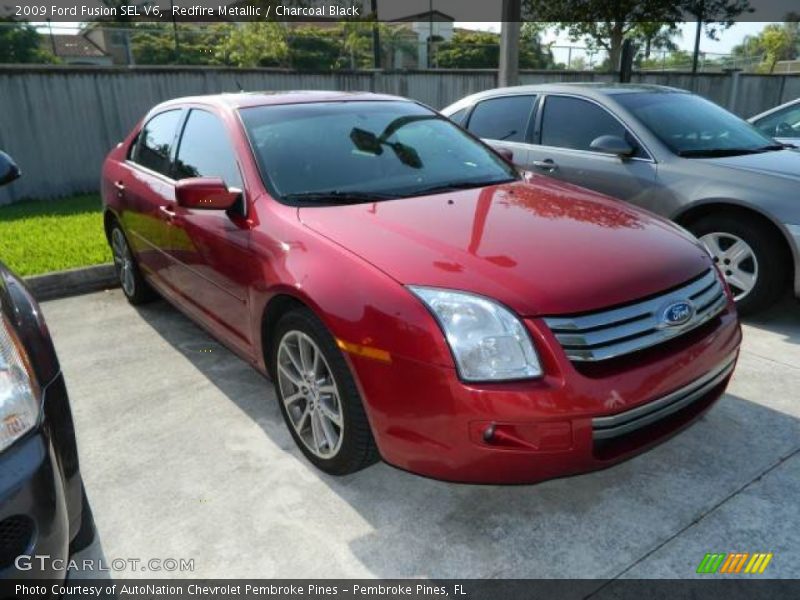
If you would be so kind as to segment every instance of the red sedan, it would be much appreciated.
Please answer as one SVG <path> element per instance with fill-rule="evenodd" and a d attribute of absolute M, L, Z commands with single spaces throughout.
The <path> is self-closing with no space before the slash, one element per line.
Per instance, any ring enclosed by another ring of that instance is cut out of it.
<path fill-rule="evenodd" d="M 695 420 L 720 397 L 733 371 L 741 336 L 731 297 L 706 251 L 695 239 L 661 218 L 581 188 L 518 172 L 490 148 L 425 106 L 392 96 L 323 92 L 203 96 L 170 101 L 155 107 L 105 161 L 102 180 L 106 230 L 125 295 L 135 305 L 160 294 L 275 382 L 282 414 L 300 450 L 319 468 L 331 474 L 351 473 L 381 458 L 394 466 L 432 477 L 468 482 L 530 482 L 606 467 L 654 445 Z"/>

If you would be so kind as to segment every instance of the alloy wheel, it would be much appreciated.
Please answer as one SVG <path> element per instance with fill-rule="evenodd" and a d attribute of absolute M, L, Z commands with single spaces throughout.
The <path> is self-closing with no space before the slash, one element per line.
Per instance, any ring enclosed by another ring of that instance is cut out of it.
<path fill-rule="evenodd" d="M 281 397 L 293 428 L 308 450 L 320 458 L 329 459 L 337 455 L 342 443 L 344 430 L 344 418 L 338 389 L 329 366 L 318 345 L 305 333 L 294 330 L 286 333 L 280 341 L 277 354 L 278 382 Z"/>
<path fill-rule="evenodd" d="M 123 290 L 127 296 L 134 296 L 135 290 L 134 265 L 132 255 L 122 232 L 117 226 L 112 233 L 112 248 L 113 258 Z"/>
<path fill-rule="evenodd" d="M 734 296 L 734 300 L 738 302 L 745 298 L 755 287 L 758 279 L 759 267 L 758 260 L 751 246 L 741 238 L 733 234 L 722 232 L 714 232 L 703 235 L 699 238 L 708 250 L 716 264 L 723 274 Z"/>

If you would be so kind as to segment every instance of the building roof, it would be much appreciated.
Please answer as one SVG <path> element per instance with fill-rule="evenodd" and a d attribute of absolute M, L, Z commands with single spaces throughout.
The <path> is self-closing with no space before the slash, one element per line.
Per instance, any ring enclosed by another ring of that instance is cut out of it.
<path fill-rule="evenodd" d="M 104 51 L 90 40 L 82 35 L 72 34 L 42 34 L 40 41 L 40 45 L 48 50 L 53 52 L 57 57 L 68 58 L 97 58 L 107 56 Z"/>
<path fill-rule="evenodd" d="M 438 10 L 434 10 L 432 11 L 427 11 L 406 16 L 392 20 L 391 22 L 427 22 L 430 20 L 437 21 L 454 22 L 455 18 Z"/>

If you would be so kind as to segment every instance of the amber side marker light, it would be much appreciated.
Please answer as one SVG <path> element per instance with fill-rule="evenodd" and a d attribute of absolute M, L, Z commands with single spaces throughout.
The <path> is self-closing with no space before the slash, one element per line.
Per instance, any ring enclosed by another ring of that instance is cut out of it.
<path fill-rule="evenodd" d="M 390 352 L 370 346 L 362 345 L 344 341 L 340 339 L 336 339 L 337 346 L 342 350 L 348 353 L 388 363 L 392 362 Z"/>

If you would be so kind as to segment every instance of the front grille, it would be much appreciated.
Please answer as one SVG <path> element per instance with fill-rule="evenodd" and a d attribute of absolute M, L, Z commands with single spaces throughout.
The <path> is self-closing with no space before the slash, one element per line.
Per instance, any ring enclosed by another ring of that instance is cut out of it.
<path fill-rule="evenodd" d="M 609 416 L 592 418 L 593 440 L 606 440 L 626 435 L 655 423 L 689 406 L 694 402 L 698 400 L 725 380 L 733 370 L 735 362 L 735 357 L 730 357 L 723 364 L 694 382 L 680 389 L 658 399 L 632 409 Z"/>
<path fill-rule="evenodd" d="M 692 330 L 716 316 L 726 307 L 727 299 L 722 284 L 713 268 L 684 286 L 655 297 L 626 306 L 573 317 L 550 317 L 544 319 L 571 361 L 598 361 L 612 358 L 653 346 Z M 685 323 L 675 326 L 667 325 L 662 318 L 664 310 L 675 302 L 688 301 L 695 308 L 692 317 Z"/>
<path fill-rule="evenodd" d="M 32 540 L 34 529 L 33 521 L 28 517 L 20 515 L 16 515 L 0 521 L 0 569 L 12 564 L 16 557 L 26 552 Z"/>

